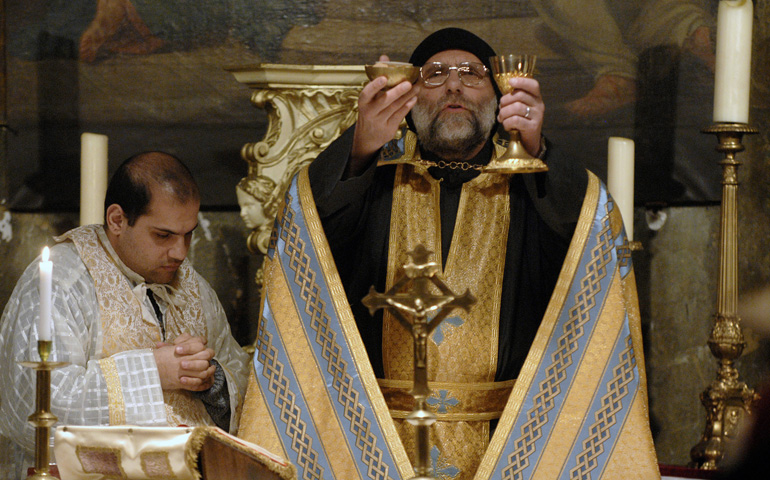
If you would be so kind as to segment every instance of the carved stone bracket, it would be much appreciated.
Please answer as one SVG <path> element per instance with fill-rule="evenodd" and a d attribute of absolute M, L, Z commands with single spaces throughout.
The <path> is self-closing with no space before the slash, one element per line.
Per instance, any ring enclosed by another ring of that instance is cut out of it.
<path fill-rule="evenodd" d="M 357 117 L 357 98 L 367 79 L 363 66 L 337 66 L 260 64 L 253 66 L 227 68 L 237 80 L 253 89 L 251 101 L 254 105 L 265 110 L 268 116 L 268 129 L 263 139 L 243 146 L 240 154 L 248 164 L 248 174 L 237 187 L 256 199 L 261 208 L 248 209 L 239 194 L 243 217 L 248 227 L 252 229 L 248 242 L 249 249 L 255 253 L 266 253 L 268 240 L 277 209 L 292 177 L 313 159 L 346 129 L 354 123 Z M 258 183 L 263 188 L 255 188 Z"/>

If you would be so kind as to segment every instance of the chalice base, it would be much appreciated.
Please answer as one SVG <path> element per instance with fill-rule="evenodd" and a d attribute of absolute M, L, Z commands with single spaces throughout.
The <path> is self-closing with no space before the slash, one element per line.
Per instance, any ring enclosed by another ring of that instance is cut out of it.
<path fill-rule="evenodd" d="M 491 161 L 482 170 L 483 172 L 496 173 L 508 173 L 512 174 L 519 173 L 530 173 L 543 172 L 548 170 L 547 165 L 540 159 L 532 156 L 524 149 L 522 144 L 518 142 L 512 142 L 508 150 L 504 155 Z"/>
<path fill-rule="evenodd" d="M 518 131 L 513 131 L 506 152 L 499 157 L 494 159 L 486 166 L 482 170 L 483 172 L 494 173 L 533 173 L 547 171 L 548 167 L 541 159 L 531 156 L 524 147 L 519 138 Z"/>

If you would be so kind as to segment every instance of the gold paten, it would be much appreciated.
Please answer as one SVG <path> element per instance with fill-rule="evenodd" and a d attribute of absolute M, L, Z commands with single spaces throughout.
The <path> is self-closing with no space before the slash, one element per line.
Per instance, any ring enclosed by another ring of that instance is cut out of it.
<path fill-rule="evenodd" d="M 708 344 L 712 353 L 718 360 L 717 378 L 699 395 L 707 413 L 706 427 L 699 443 L 691 449 L 692 466 L 708 470 L 715 470 L 722 459 L 727 445 L 736 435 L 740 424 L 750 412 L 759 396 L 741 380 L 733 362 L 741 356 L 746 343 L 744 339 L 737 310 L 738 288 L 738 254 L 737 171 L 741 162 L 735 159 L 735 154 L 744 150 L 741 140 L 744 134 L 755 134 L 757 130 L 743 123 L 718 123 L 702 131 L 717 135 L 718 143 L 716 150 L 724 154 L 725 159 L 719 162 L 723 170 L 721 212 L 718 291 L 717 302 L 717 311 Z"/>

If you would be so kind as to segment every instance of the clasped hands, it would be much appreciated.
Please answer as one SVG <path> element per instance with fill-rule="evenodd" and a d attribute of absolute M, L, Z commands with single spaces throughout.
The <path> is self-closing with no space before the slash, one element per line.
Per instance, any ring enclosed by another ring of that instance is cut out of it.
<path fill-rule="evenodd" d="M 351 173 L 355 174 L 364 168 L 378 150 L 395 136 L 401 122 L 417 102 L 417 97 L 421 88 L 447 88 L 447 84 L 436 87 L 425 87 L 420 79 L 413 85 L 405 81 L 388 90 L 384 89 L 386 82 L 385 77 L 378 77 L 367 84 L 359 96 L 358 105 L 359 113 L 354 134 L 353 147 L 351 153 Z M 531 155 L 536 156 L 540 153 L 542 128 L 545 108 L 541 95 L 539 83 L 535 78 L 515 77 L 509 80 L 514 89 L 512 93 L 504 95 L 500 98 L 497 120 L 506 131 L 519 130 L 524 147 Z M 379 61 L 389 61 L 388 56 L 382 55 Z M 488 81 L 495 82 L 490 76 Z"/>
<path fill-rule="evenodd" d="M 215 353 L 212 349 L 206 347 L 207 339 L 200 337 L 194 337 L 184 332 L 171 343 L 157 342 L 156 347 L 153 351 L 161 382 L 162 390 L 177 390 L 182 389 L 190 391 L 204 391 L 211 387 L 213 383 L 216 366 L 210 362 Z"/>

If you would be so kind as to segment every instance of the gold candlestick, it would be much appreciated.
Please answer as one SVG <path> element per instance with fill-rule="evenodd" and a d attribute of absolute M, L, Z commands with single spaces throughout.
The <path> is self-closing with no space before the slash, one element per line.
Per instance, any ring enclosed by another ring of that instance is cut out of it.
<path fill-rule="evenodd" d="M 706 427 L 699 443 L 691 449 L 691 466 L 714 471 L 724 455 L 726 444 L 737 432 L 738 427 L 744 417 L 750 413 L 753 404 L 759 396 L 743 382 L 738 380 L 739 374 L 733 363 L 742 353 L 745 343 L 737 313 L 738 283 L 738 256 L 737 171 L 741 162 L 735 159 L 735 154 L 744 150 L 741 140 L 744 134 L 758 133 L 756 129 L 742 123 L 718 123 L 702 131 L 717 135 L 718 143 L 716 150 L 724 154 L 725 158 L 719 162 L 723 169 L 722 190 L 717 311 L 708 344 L 712 353 L 718 360 L 717 378 L 699 395 L 707 413 Z"/>
<path fill-rule="evenodd" d="M 53 342 L 38 340 L 38 350 L 41 361 L 37 362 L 20 362 L 21 366 L 36 369 L 36 411 L 28 417 L 28 422 L 35 427 L 35 472 L 26 478 L 31 479 L 48 480 L 54 478 L 49 469 L 50 455 L 49 447 L 50 429 L 57 421 L 57 417 L 50 412 L 51 370 L 67 365 L 67 362 L 48 362 Z"/>
<path fill-rule="evenodd" d="M 428 260 L 432 253 L 420 244 L 409 254 L 410 260 L 404 267 L 405 275 L 398 279 L 388 292 L 383 294 L 377 293 L 372 286 L 369 293 L 362 301 L 372 315 L 378 308 L 389 308 L 394 317 L 412 334 L 414 342 L 414 381 L 411 393 L 415 400 L 415 407 L 405 420 L 416 427 L 416 440 L 417 450 L 414 480 L 431 480 L 435 478 L 431 474 L 429 428 L 437 418 L 427 407 L 426 399 L 432 394 L 428 384 L 428 362 L 427 341 L 430 334 L 446 317 L 455 308 L 462 308 L 466 310 L 476 301 L 468 290 L 460 296 L 455 295 L 438 276 L 440 268 L 438 262 Z M 399 292 L 409 281 L 413 281 L 412 289 L 404 293 Z M 441 292 L 438 296 L 430 291 L 431 284 Z M 432 319 L 428 321 L 428 315 L 434 315 Z"/>

